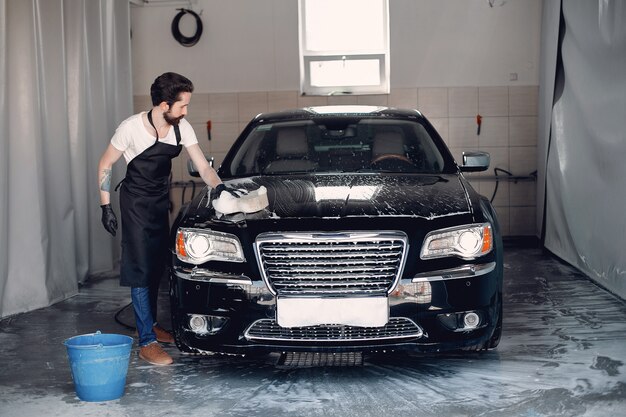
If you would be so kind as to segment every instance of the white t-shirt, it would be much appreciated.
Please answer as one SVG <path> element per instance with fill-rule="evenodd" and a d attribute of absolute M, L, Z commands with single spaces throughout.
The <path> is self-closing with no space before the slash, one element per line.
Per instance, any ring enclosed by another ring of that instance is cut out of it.
<path fill-rule="evenodd" d="M 145 151 L 149 147 L 153 145 L 156 139 L 144 126 L 142 117 L 145 112 L 141 112 L 130 117 L 122 122 L 118 127 L 111 140 L 111 144 L 120 151 L 122 151 L 127 164 L 138 155 Z M 179 121 L 179 126 L 181 137 L 181 144 L 186 147 L 196 144 L 198 141 L 193 128 L 187 120 L 183 119 Z M 172 145 L 176 145 L 176 138 L 173 125 L 164 138 L 159 138 L 160 142 Z"/>

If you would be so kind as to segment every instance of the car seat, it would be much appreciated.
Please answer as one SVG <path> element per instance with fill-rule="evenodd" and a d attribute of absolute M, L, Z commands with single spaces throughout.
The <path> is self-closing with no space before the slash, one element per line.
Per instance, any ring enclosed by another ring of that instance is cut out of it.
<path fill-rule="evenodd" d="M 264 172 L 269 173 L 297 171 L 312 171 L 317 167 L 317 163 L 309 159 L 309 151 L 308 142 L 305 131 L 303 127 L 285 127 L 277 130 L 276 137 L 276 158 L 266 166 Z"/>

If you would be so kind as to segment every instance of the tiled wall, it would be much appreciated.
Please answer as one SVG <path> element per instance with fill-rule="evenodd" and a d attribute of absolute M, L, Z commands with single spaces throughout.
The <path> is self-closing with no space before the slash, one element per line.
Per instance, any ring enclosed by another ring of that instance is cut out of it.
<path fill-rule="evenodd" d="M 491 154 L 491 166 L 487 172 L 468 175 L 473 185 L 480 193 L 491 198 L 495 188 L 495 180 L 484 178 L 495 174 L 492 168 L 500 168 L 518 176 L 525 176 L 537 170 L 537 126 L 538 86 L 502 87 L 457 87 L 392 89 L 390 95 L 353 96 L 301 96 L 295 91 L 251 92 L 209 94 L 194 93 L 187 118 L 194 128 L 201 147 L 206 154 L 215 158 L 216 166 L 220 164 L 229 147 L 251 118 L 262 112 L 317 105 L 357 104 L 378 105 L 419 109 L 431 122 L 439 132 L 459 163 L 463 150 L 484 150 Z M 516 182 L 500 181 L 493 203 L 498 213 L 504 236 L 535 235 L 536 197 L 536 183 L 532 181 L 520 181 Z M 187 181 L 193 179 L 186 172 L 187 157 L 184 153 L 173 162 L 173 181 Z M 135 112 L 151 108 L 150 96 L 135 96 Z M 182 189 L 178 188 L 172 191 L 175 213 L 182 200 Z M 482 115 L 481 133 L 477 135 L 476 114 Z M 209 119 L 212 124 L 211 141 L 208 141 L 206 124 Z M 185 201 L 191 196 L 191 189 L 186 189 Z"/>

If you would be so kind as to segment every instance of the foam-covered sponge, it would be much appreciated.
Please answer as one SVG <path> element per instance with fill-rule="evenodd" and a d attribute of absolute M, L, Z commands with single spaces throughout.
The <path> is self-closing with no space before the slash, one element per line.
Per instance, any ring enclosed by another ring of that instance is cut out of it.
<path fill-rule="evenodd" d="M 241 212 L 244 213 L 252 213 L 257 212 L 267 207 L 269 203 L 267 195 L 267 190 L 264 186 L 260 186 L 258 189 L 249 191 L 237 198 L 228 192 L 222 192 L 219 198 L 213 200 L 212 203 L 215 210 L 223 214 L 229 214 Z"/>

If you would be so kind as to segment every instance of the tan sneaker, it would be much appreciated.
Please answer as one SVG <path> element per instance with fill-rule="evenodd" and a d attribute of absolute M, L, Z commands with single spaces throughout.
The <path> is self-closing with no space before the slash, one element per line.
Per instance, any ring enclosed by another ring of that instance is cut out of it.
<path fill-rule="evenodd" d="M 153 325 L 153 330 L 155 333 L 157 341 L 163 343 L 170 343 L 168 344 L 174 343 L 174 339 L 172 334 L 161 327 L 157 324 Z"/>
<path fill-rule="evenodd" d="M 173 360 L 169 354 L 163 350 L 161 346 L 156 342 L 154 342 L 142 347 L 140 347 L 139 353 L 139 357 L 144 360 L 154 365 L 160 365 L 160 366 L 173 364 Z"/>
<path fill-rule="evenodd" d="M 171 344 L 175 342 L 174 338 L 172 334 L 161 327 L 157 324 L 153 325 L 153 330 L 156 336 L 157 341 L 161 343 L 167 343 Z M 134 336 L 138 338 L 138 333 L 135 329 Z"/>

